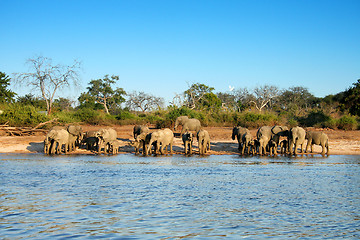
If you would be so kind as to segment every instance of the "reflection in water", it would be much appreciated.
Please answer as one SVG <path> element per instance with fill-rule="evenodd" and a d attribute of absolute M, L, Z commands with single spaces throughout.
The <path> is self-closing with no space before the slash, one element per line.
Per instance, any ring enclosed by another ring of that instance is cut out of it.
<path fill-rule="evenodd" d="M 335 238 L 360 239 L 360 158 L 356 156 L 338 156 L 322 157 L 306 155 L 288 158 L 279 156 L 274 158 L 262 157 L 216 156 L 200 157 L 169 156 L 161 157 L 138 157 L 131 155 L 121 155 L 109 157 L 81 156 L 63 156 L 47 157 L 36 155 L 16 155 L 0 154 L 0 237 L 6 239 L 47 239 L 78 238 L 141 239 L 222 238 L 237 239 L 244 237 L 255 239 L 270 238 L 283 239 L 292 238 L 331 239 Z"/>

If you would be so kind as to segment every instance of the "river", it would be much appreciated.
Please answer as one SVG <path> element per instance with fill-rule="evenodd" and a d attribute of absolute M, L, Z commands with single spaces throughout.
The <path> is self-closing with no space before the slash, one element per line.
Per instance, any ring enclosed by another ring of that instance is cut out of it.
<path fill-rule="evenodd" d="M 176 155 L 160 157 L 145 157 L 128 154 L 112 156 L 91 156 L 85 155 L 49 157 L 37 154 L 0 154 L 0 239 L 196 239 L 337 239 L 360 239 L 360 156 L 340 156 L 334 155 L 327 157 L 316 156 L 290 157 L 251 157 L 227 156 L 189 157 Z"/>

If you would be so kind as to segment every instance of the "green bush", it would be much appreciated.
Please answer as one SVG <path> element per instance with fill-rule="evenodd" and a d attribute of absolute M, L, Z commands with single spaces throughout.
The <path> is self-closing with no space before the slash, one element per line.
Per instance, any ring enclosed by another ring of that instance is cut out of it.
<path fill-rule="evenodd" d="M 48 116 L 43 113 L 38 111 L 34 106 L 28 105 L 13 104 L 9 104 L 2 109 L 4 111 L 0 116 L 0 123 L 3 124 L 8 123 L 8 125 L 15 126 L 35 126 L 38 124 L 49 120 Z"/>
<path fill-rule="evenodd" d="M 116 117 L 117 120 L 122 120 L 131 119 L 135 119 L 137 118 L 136 115 L 133 114 L 128 111 L 121 111 Z"/>
<path fill-rule="evenodd" d="M 248 128 L 256 128 L 267 125 L 271 126 L 277 124 L 279 120 L 279 119 L 275 114 L 269 113 L 258 113 L 246 112 L 238 115 L 236 115 L 236 125 Z"/>
<path fill-rule="evenodd" d="M 321 126 L 327 122 L 331 120 L 331 117 L 327 115 L 321 110 L 315 110 L 317 111 L 312 111 L 305 117 L 303 117 L 299 118 L 299 123 L 304 126 L 309 127 L 316 126 L 320 127 Z"/>
<path fill-rule="evenodd" d="M 358 124 L 356 118 L 352 116 L 348 115 L 345 115 L 338 119 L 337 124 L 338 124 L 338 128 L 344 130 L 354 130 L 358 128 Z"/>
<path fill-rule="evenodd" d="M 74 117 L 80 121 L 86 123 L 95 125 L 100 123 L 103 118 L 104 118 L 101 113 L 95 110 L 88 108 L 81 108 L 74 113 Z"/>

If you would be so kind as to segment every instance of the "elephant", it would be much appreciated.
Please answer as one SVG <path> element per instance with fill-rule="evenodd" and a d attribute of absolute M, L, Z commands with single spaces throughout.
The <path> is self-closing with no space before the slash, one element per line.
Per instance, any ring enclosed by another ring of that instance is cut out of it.
<path fill-rule="evenodd" d="M 325 147 L 326 149 L 326 154 L 329 154 L 328 137 L 325 133 L 321 132 L 308 131 L 307 133 L 306 131 L 305 139 L 307 139 L 307 144 L 305 150 L 306 153 L 310 144 L 310 149 L 312 154 L 313 150 L 313 146 L 314 144 L 319 145 L 322 147 L 322 151 L 321 154 L 324 155 L 325 153 Z"/>
<path fill-rule="evenodd" d="M 69 138 L 68 149 L 69 147 L 68 151 L 75 151 L 76 147 L 81 145 L 80 144 L 82 139 L 83 134 L 82 131 L 82 127 L 80 126 L 74 125 L 70 125 L 66 128 L 69 133 Z"/>
<path fill-rule="evenodd" d="M 96 137 L 99 139 L 98 144 L 98 153 L 101 153 L 101 149 L 104 148 L 104 152 L 107 152 L 107 148 L 108 142 L 112 141 L 113 140 L 117 140 L 117 132 L 112 128 L 102 128 L 104 129 L 99 129 L 96 134 Z"/>
<path fill-rule="evenodd" d="M 283 140 L 279 143 L 280 149 L 280 153 L 282 154 L 287 153 L 288 149 L 288 140 L 285 139 Z"/>
<path fill-rule="evenodd" d="M 140 153 L 139 152 L 140 148 L 142 148 L 144 156 L 146 154 L 146 150 L 145 152 L 146 146 L 144 146 L 148 143 L 146 143 L 146 139 L 150 140 L 151 136 L 151 133 L 147 133 L 143 132 L 141 134 L 137 135 L 137 136 L 133 142 L 132 140 L 129 144 L 129 145 L 134 147 L 135 149 L 135 153 L 136 155 Z M 155 148 L 156 150 L 156 147 Z"/>
<path fill-rule="evenodd" d="M 96 136 L 97 131 L 89 131 L 84 133 L 82 143 L 86 145 L 86 149 L 89 150 L 93 151 L 97 150 L 98 144 L 98 140 L 99 140 Z"/>
<path fill-rule="evenodd" d="M 182 128 L 180 136 L 182 136 L 185 132 L 190 131 L 194 131 L 196 132 L 200 130 L 201 128 L 201 124 L 199 120 L 197 119 L 190 119 L 186 116 L 181 116 L 177 118 L 175 124 L 174 129 L 175 131 L 178 126 L 182 126 Z"/>
<path fill-rule="evenodd" d="M 249 154 L 251 146 L 250 145 L 250 144 L 252 140 L 252 136 L 250 132 L 249 131 L 245 133 L 242 136 L 242 148 L 241 152 L 243 156 L 245 152 L 245 150 L 247 150 L 247 154 Z"/>
<path fill-rule="evenodd" d="M 182 137 L 183 142 L 184 146 L 184 150 L 185 154 L 192 154 L 193 137 L 193 134 L 191 132 L 187 132 L 183 134 Z"/>
<path fill-rule="evenodd" d="M 135 125 L 133 129 L 134 140 L 135 139 L 136 139 L 138 135 L 139 135 L 144 132 L 145 133 L 149 133 L 149 128 L 147 126 L 143 125 Z"/>
<path fill-rule="evenodd" d="M 277 154 L 277 144 L 275 140 L 271 139 L 268 143 L 268 144 L 270 155 L 272 155 L 276 156 Z"/>
<path fill-rule="evenodd" d="M 248 142 L 248 154 L 250 154 L 255 155 L 257 151 L 258 142 L 257 139 L 254 139 Z"/>
<path fill-rule="evenodd" d="M 237 139 L 239 144 L 238 149 L 240 151 L 242 151 L 243 140 L 243 136 L 245 133 L 249 133 L 250 135 L 250 131 L 246 128 L 241 127 L 237 126 L 238 127 L 234 127 L 232 131 L 232 138 L 234 141 L 236 137 Z"/>
<path fill-rule="evenodd" d="M 118 140 L 112 140 L 107 143 L 108 145 L 108 153 L 111 154 L 118 154 L 119 148 L 121 146 L 121 142 Z"/>
<path fill-rule="evenodd" d="M 288 128 L 289 127 L 276 125 L 272 127 L 270 126 L 264 126 L 259 128 L 257 132 L 256 137 L 260 144 L 259 149 L 259 154 L 261 155 L 264 153 L 263 150 L 266 150 L 266 147 L 269 141 L 272 139 L 276 142 L 277 146 L 279 143 L 279 139 L 278 137 L 275 141 L 274 137 L 273 139 L 274 135 L 281 136 L 287 136 L 288 134 Z"/>
<path fill-rule="evenodd" d="M 289 134 L 289 153 L 292 154 L 296 155 L 297 151 L 297 148 L 300 144 L 300 153 L 303 153 L 303 145 L 305 140 L 306 132 L 303 128 L 297 126 L 290 129 Z M 294 145 L 294 149 L 293 148 Z M 294 150 L 294 152 L 292 151 Z"/>
<path fill-rule="evenodd" d="M 54 130 L 50 130 L 47 134 L 44 143 L 45 144 L 44 149 L 46 154 L 60 154 L 61 152 L 62 146 L 65 145 L 64 151 L 66 155 L 68 150 L 69 136 L 70 135 L 68 131 L 64 129 L 52 129 Z"/>
<path fill-rule="evenodd" d="M 199 154 L 202 155 L 203 155 L 209 150 L 210 152 L 210 137 L 208 131 L 202 129 L 197 132 L 197 138 L 199 150 Z"/>
<path fill-rule="evenodd" d="M 148 155 L 151 149 L 152 143 L 157 142 L 155 150 L 155 154 L 157 154 L 157 152 L 160 152 L 160 154 L 164 154 L 164 150 L 167 150 L 167 146 L 171 147 L 170 148 L 170 154 L 172 154 L 172 148 L 174 136 L 173 132 L 170 129 L 166 128 L 165 129 L 156 131 L 147 136 L 145 142 L 146 140 L 146 154 Z"/>

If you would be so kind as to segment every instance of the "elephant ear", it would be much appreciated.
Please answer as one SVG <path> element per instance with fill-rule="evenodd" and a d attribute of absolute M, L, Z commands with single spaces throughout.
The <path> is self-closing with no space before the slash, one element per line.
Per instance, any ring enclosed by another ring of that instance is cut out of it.
<path fill-rule="evenodd" d="M 81 135 L 82 129 L 80 126 L 70 125 L 67 127 L 67 131 L 71 134 L 76 136 Z"/>

